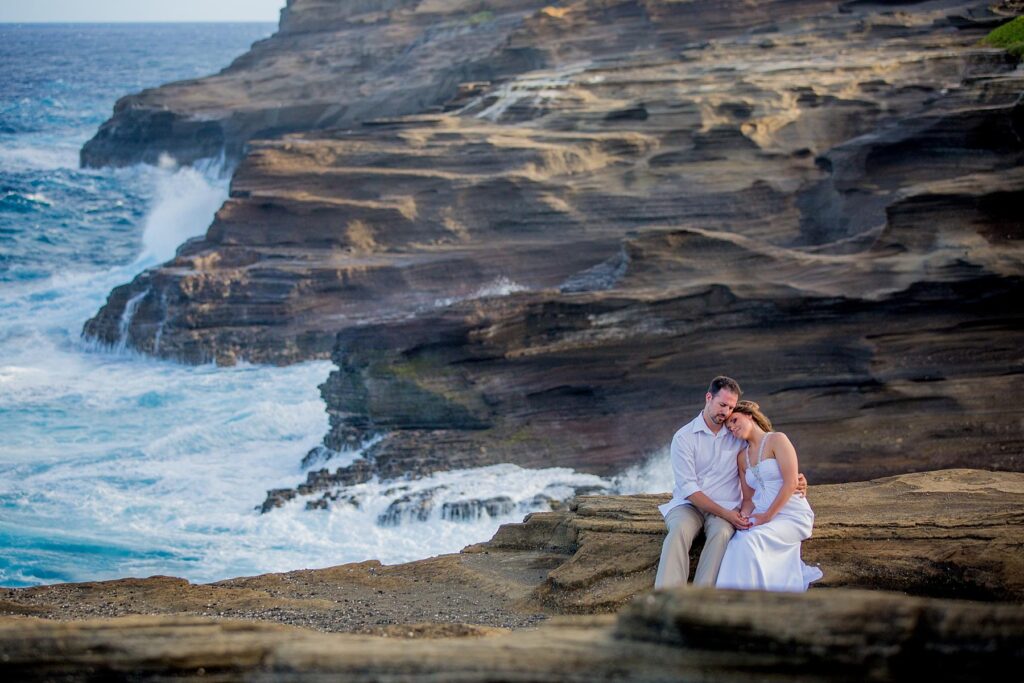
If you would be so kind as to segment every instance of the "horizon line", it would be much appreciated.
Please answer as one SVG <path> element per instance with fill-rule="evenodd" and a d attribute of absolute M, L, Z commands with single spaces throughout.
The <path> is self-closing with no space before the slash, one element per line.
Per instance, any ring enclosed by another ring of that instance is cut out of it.
<path fill-rule="evenodd" d="M 18 21 L 0 20 L 0 25 L 31 25 L 48 24 L 73 25 L 92 24 L 96 25 L 119 24 L 196 24 L 201 23 L 208 24 L 223 23 L 236 24 L 240 23 L 263 24 L 278 24 L 280 20 L 232 20 L 206 19 L 184 20 L 129 20 L 32 20 Z"/>

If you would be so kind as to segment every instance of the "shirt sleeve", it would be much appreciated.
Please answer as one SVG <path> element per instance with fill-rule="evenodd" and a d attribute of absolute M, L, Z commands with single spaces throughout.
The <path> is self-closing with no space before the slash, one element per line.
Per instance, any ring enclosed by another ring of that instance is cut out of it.
<path fill-rule="evenodd" d="M 671 449 L 671 459 L 674 477 L 676 495 L 684 499 L 701 490 L 697 480 L 695 456 L 695 444 L 692 434 L 677 433 L 672 440 Z"/>

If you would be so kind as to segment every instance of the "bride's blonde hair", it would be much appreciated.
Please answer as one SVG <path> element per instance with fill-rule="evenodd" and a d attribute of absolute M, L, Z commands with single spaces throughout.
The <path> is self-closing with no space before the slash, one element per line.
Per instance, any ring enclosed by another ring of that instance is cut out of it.
<path fill-rule="evenodd" d="M 772 423 L 761 411 L 758 403 L 747 400 L 742 400 L 738 402 L 733 411 L 735 413 L 741 413 L 749 416 L 763 431 L 768 432 L 772 431 Z"/>

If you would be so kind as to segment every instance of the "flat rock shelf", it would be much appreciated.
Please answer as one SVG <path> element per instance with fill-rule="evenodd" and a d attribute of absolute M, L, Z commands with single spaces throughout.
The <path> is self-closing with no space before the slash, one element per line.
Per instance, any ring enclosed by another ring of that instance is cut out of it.
<path fill-rule="evenodd" d="M 944 470 L 849 484 L 811 487 L 809 494 L 818 516 L 814 537 L 804 544 L 804 560 L 822 565 L 825 578 L 804 595 L 698 589 L 651 592 L 664 526 L 656 507 L 664 495 L 580 497 L 563 511 L 530 515 L 523 523 L 503 526 L 492 540 L 453 554 L 391 567 L 369 562 L 194 585 L 168 576 L 0 591 L 0 669 L 26 680 L 128 676 L 143 680 L 182 676 L 288 680 L 315 673 L 344 674 L 353 680 L 676 680 L 685 673 L 708 681 L 761 680 L 793 674 L 815 681 L 900 680 L 912 672 L 931 671 L 945 680 L 963 680 L 1020 665 L 1024 654 L 1024 573 L 1019 548 L 1024 537 L 1024 474 Z"/>

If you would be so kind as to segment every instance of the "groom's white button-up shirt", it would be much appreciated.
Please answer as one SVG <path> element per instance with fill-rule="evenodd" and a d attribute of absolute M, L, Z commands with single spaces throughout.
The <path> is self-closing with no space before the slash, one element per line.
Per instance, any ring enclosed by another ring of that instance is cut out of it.
<path fill-rule="evenodd" d="M 702 492 L 723 508 L 734 509 L 740 505 L 742 498 L 738 475 L 737 456 L 744 442 L 735 437 L 723 426 L 716 435 L 705 422 L 701 413 L 695 419 L 678 430 L 672 439 L 670 456 L 674 477 L 673 499 L 659 508 L 663 515 L 679 505 L 693 505 L 687 497 L 698 491 Z"/>

